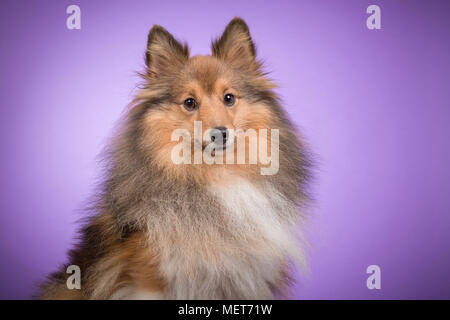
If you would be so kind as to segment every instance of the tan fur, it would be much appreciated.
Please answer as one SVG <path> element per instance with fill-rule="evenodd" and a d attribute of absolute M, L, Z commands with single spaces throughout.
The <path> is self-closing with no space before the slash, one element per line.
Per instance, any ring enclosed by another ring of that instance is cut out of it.
<path fill-rule="evenodd" d="M 85 287 L 81 290 L 72 289 L 68 289 L 65 281 L 59 281 L 57 284 L 47 288 L 47 293 L 41 298 L 50 299 L 107 299 L 116 291 L 127 286 L 138 286 L 140 289 L 152 292 L 163 292 L 165 284 L 158 270 L 159 264 L 157 253 L 150 246 L 147 236 L 143 233 L 136 233 L 124 241 L 112 244 L 97 265 L 95 272 L 91 273 L 88 278 L 84 277 L 82 282 L 88 282 L 89 286 Z"/>

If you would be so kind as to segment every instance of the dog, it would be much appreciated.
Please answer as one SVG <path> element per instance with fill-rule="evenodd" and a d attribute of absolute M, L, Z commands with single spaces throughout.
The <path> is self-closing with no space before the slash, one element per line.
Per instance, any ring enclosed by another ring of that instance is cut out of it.
<path fill-rule="evenodd" d="M 119 131 L 105 152 L 104 180 L 96 196 L 92 211 L 81 229 L 79 243 L 69 254 L 69 262 L 47 278 L 40 287 L 39 298 L 44 299 L 273 299 L 288 292 L 291 281 L 292 265 L 304 265 L 304 247 L 299 236 L 298 226 L 305 216 L 299 209 L 307 207 L 309 197 L 307 191 L 311 173 L 311 160 L 304 141 L 287 116 L 275 91 L 276 87 L 263 70 L 247 25 L 241 18 L 234 18 L 226 27 L 222 35 L 212 43 L 212 55 L 190 57 L 188 46 L 179 42 L 163 27 L 156 25 L 149 31 L 142 85 L 130 105 Z M 70 289 L 67 284 L 69 275 L 66 271 L 69 265 L 79 266 L 81 280 L 80 289 Z M 256 156 L 251 142 L 260 141 L 267 129 L 276 130 L 277 135 L 271 135 Z M 264 148 L 271 151 L 272 160 L 279 162 L 270 173 L 261 171 L 270 164 L 261 161 Z M 240 129 L 244 133 L 243 148 L 236 147 Z M 194 132 L 200 122 L 202 134 Z"/>

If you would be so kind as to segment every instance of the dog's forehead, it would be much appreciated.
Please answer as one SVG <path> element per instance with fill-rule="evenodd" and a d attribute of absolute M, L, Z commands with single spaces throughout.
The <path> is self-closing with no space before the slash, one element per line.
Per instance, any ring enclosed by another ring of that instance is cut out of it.
<path fill-rule="evenodd" d="M 195 56 L 191 58 L 186 70 L 185 74 L 189 79 L 194 81 L 200 85 L 202 89 L 205 93 L 211 93 L 217 88 L 217 84 L 226 81 L 226 75 L 222 63 L 214 57 L 210 56 Z"/>

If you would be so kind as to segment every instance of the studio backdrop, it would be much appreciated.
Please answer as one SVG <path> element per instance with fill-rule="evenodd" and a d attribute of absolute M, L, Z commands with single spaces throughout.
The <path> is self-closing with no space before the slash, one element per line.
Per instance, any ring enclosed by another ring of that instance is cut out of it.
<path fill-rule="evenodd" d="M 76 231 L 100 176 L 99 156 L 135 94 L 140 80 L 137 73 L 143 71 L 147 33 L 154 24 L 162 25 L 178 39 L 189 43 L 192 55 L 210 54 L 210 41 L 220 35 L 228 22 L 236 15 L 246 20 L 265 69 L 279 86 L 276 90 L 293 122 L 303 134 L 314 157 L 314 179 L 309 186 L 313 200 L 307 211 L 308 271 L 296 270 L 291 299 L 383 299 L 450 298 L 450 42 L 450 1 L 353 0 L 265 1 L 83 1 L 79 0 L 27 1 L 2 1 L 0 13 L 1 50 L 0 59 L 0 299 L 31 298 L 37 283 L 66 260 L 67 252 L 76 241 Z"/>

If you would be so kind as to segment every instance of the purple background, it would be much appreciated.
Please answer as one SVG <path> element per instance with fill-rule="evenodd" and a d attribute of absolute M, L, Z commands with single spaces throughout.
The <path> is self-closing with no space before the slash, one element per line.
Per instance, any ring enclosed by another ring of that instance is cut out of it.
<path fill-rule="evenodd" d="M 347 299 L 450 298 L 450 65 L 449 61 L 450 27 L 450 1 L 332 1 L 173 1 L 60 1 L 2 1 L 0 13 L 1 50 L 0 55 L 0 151 L 0 298 L 29 298 L 34 283 L 65 260 L 66 252 L 73 242 L 76 226 L 86 199 L 92 193 L 99 170 L 97 157 L 134 92 L 138 79 L 134 72 L 142 70 L 147 31 L 154 23 L 161 24 L 177 37 L 189 43 L 193 54 L 208 54 L 211 39 L 222 32 L 227 22 L 235 15 L 243 17 L 249 25 L 254 39 L 272 77 L 280 86 L 279 91 L 292 118 L 302 129 L 318 158 L 319 165 L 314 190 L 316 200 L 307 232 L 312 244 L 309 277 L 300 276 L 292 298 Z M 380 4 L 382 15 L 382 30 L 367 30 L 365 10 L 369 4 Z M 82 12 L 82 30 L 66 29 L 66 7 L 70 4 L 79 4 Z M 365 269 L 372 264 L 380 265 L 382 274 L 382 290 L 367 290 Z"/>

